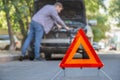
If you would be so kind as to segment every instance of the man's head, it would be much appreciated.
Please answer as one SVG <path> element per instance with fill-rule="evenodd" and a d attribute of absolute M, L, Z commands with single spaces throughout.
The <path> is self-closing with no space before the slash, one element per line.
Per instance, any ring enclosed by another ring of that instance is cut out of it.
<path fill-rule="evenodd" d="M 60 13 L 63 9 L 63 5 L 59 2 L 57 2 L 54 4 L 58 13 Z"/>

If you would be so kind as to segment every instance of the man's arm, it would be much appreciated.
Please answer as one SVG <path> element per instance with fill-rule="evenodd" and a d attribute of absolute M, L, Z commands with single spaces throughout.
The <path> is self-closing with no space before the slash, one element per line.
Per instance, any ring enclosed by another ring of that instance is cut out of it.
<path fill-rule="evenodd" d="M 63 27 L 60 25 L 55 21 L 55 25 L 59 28 L 57 29 L 61 29 Z"/>
<path fill-rule="evenodd" d="M 59 16 L 57 12 L 56 11 L 52 11 L 51 14 L 52 17 L 56 22 L 57 23 L 59 24 L 66 29 L 69 30 L 69 26 L 68 28 Z"/>

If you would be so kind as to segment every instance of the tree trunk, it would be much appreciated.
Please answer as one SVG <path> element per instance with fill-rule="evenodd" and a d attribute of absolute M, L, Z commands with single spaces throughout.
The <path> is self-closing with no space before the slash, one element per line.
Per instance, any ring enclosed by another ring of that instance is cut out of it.
<path fill-rule="evenodd" d="M 12 27 L 10 21 L 9 17 L 9 13 L 6 13 L 6 17 L 8 29 L 8 31 L 10 39 L 10 45 L 9 50 L 15 50 L 15 42 L 13 37 L 13 33 L 11 27 Z"/>
<path fill-rule="evenodd" d="M 27 31 L 25 29 L 24 24 L 21 18 L 20 12 L 16 5 L 14 5 L 16 11 L 19 15 L 19 17 L 17 18 L 19 18 L 18 22 L 19 22 L 21 32 L 23 36 L 22 44 L 23 46 L 23 43 L 27 35 Z M 21 47 L 22 47 L 22 46 L 21 45 Z"/>
<path fill-rule="evenodd" d="M 15 50 L 15 42 L 13 37 L 12 28 L 11 30 L 12 27 L 10 21 L 9 6 L 8 8 L 9 2 L 10 1 L 4 0 L 3 0 L 4 8 L 4 10 L 6 14 L 6 19 L 8 28 L 8 32 L 10 39 L 10 43 L 9 50 Z"/>

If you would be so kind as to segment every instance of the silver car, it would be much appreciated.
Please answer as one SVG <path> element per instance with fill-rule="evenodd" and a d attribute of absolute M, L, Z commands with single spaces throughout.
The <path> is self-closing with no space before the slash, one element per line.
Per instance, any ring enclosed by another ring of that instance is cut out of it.
<path fill-rule="evenodd" d="M 41 52 L 43 52 L 45 54 L 45 58 L 48 59 L 50 59 L 52 56 L 52 54 L 65 54 L 66 51 L 70 45 L 75 36 L 77 31 L 81 28 L 86 32 L 86 36 L 88 33 L 89 35 L 87 37 L 91 40 L 89 41 L 93 41 L 90 39 L 93 37 L 89 36 L 91 33 L 92 31 L 89 30 L 90 26 L 88 26 L 86 18 L 86 12 L 85 7 L 84 0 L 57 0 L 58 1 L 62 3 L 64 7 L 64 9 L 60 15 L 62 19 L 68 27 L 72 29 L 73 30 L 67 31 L 64 29 L 65 28 L 58 30 L 54 25 L 53 28 L 49 33 L 50 34 L 44 35 L 44 36 L 41 43 L 41 48 L 40 46 Z M 38 6 L 40 7 L 36 6 L 35 9 L 35 10 L 41 8 L 43 5 L 48 4 L 52 4 L 56 2 L 56 0 L 43 0 L 38 0 L 35 5 L 40 5 Z M 28 50 L 28 55 L 32 61 L 34 58 L 34 43 L 31 43 L 30 48 Z M 80 48 L 80 54 L 83 54 L 83 56 L 85 55 L 85 51 L 84 50 Z M 41 3 L 43 4 L 40 4 Z"/>
<path fill-rule="evenodd" d="M 5 34 L 1 35 L 0 36 L 0 49 L 3 50 L 8 50 L 10 45 L 10 39 L 9 35 Z M 13 37 L 15 41 L 16 47 L 16 49 L 20 49 L 21 45 L 20 39 L 19 41 L 18 38 L 14 35 Z"/>

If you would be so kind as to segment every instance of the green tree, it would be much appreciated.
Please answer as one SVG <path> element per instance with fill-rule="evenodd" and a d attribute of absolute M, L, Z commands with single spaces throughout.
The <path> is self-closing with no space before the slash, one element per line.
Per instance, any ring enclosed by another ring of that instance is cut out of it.
<path fill-rule="evenodd" d="M 10 14 L 11 8 L 10 1 L 6 0 L 2 0 L 3 3 L 0 4 L 3 4 L 3 10 L 5 13 L 6 20 L 8 28 L 8 32 L 10 37 L 10 45 L 9 50 L 15 50 L 15 42 L 13 36 L 12 28 L 11 19 L 9 18 L 11 18 Z"/>
<path fill-rule="evenodd" d="M 115 19 L 118 23 L 119 24 L 117 24 L 119 28 L 120 26 L 120 0 L 110 0 L 109 12 L 110 16 L 111 17 Z"/>
<path fill-rule="evenodd" d="M 100 39 L 107 38 L 105 36 L 106 30 L 107 32 L 110 28 L 108 23 L 107 22 L 108 16 L 101 14 L 98 15 L 93 17 L 97 18 L 96 19 L 98 23 L 96 26 L 92 27 L 92 28 L 94 35 L 94 41 L 99 41 Z"/>
<path fill-rule="evenodd" d="M 90 18 L 88 17 L 97 15 L 98 12 L 99 14 L 99 9 L 101 5 L 104 9 L 105 7 L 103 3 L 104 0 L 88 0 L 90 1 L 86 0 L 85 1 L 86 9 L 87 17 Z"/>
<path fill-rule="evenodd" d="M 24 38 L 25 38 L 26 34 L 27 36 L 27 32 L 29 25 L 29 23 L 31 19 L 31 17 L 33 14 L 33 7 L 34 3 L 33 5 L 34 0 L 2 0 L 2 2 L 0 2 L 0 8 L 1 12 L 0 10 L 0 15 L 2 15 L 2 18 L 0 18 L 1 22 L 0 20 L 0 25 L 3 26 L 7 26 L 8 28 L 8 32 L 10 36 L 11 42 L 11 46 L 12 46 L 14 41 L 13 40 L 13 36 L 14 32 L 19 31 L 20 31 Z M 7 22 L 7 25 L 4 25 L 4 23 L 6 24 Z M 5 18 L 6 20 L 6 21 L 4 20 Z"/>
<path fill-rule="evenodd" d="M 88 20 L 94 19 L 92 20 L 97 20 L 97 25 L 92 27 L 93 32 L 94 36 L 94 41 L 98 41 L 102 39 L 103 38 L 105 38 L 105 32 L 109 30 L 109 25 L 107 23 L 108 16 L 106 15 L 100 14 L 99 10 L 101 7 L 105 9 L 106 9 L 105 5 L 103 3 L 104 0 L 88 0 L 90 1 L 86 0 L 85 1 L 86 7 L 86 11 Z"/>
<path fill-rule="evenodd" d="M 12 3 L 14 7 L 15 11 L 13 17 L 13 23 L 17 23 L 14 25 L 18 27 L 16 28 L 19 28 L 23 36 L 26 37 L 28 28 L 29 28 L 29 23 L 31 19 L 31 17 L 33 14 L 33 0 L 15 0 L 17 1 L 12 0 Z"/>

